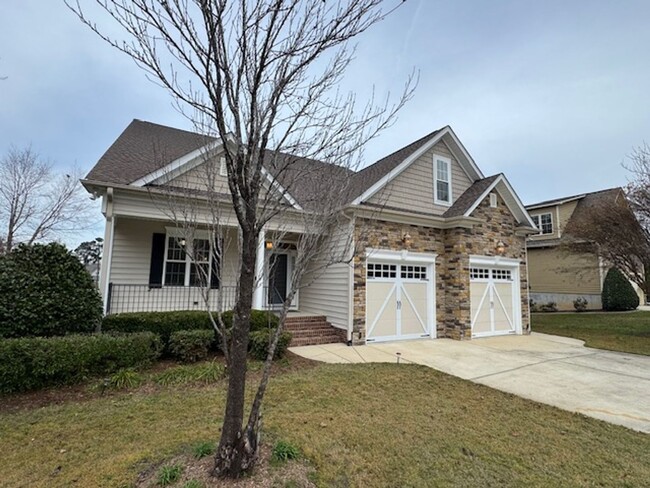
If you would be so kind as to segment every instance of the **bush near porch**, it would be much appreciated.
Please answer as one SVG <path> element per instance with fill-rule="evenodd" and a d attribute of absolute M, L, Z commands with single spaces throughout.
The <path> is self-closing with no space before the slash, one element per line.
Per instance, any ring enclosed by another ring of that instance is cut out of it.
<path fill-rule="evenodd" d="M 116 335 L 101 334 L 91 335 L 71 335 L 63 337 L 43 338 L 21 338 L 0 340 L 0 393 L 8 393 L 76 383 L 93 376 L 113 373 L 122 368 L 137 367 L 150 364 L 160 357 L 161 349 L 161 341 L 157 335 L 149 332 L 136 333 L 138 334 Z"/>
<path fill-rule="evenodd" d="M 160 335 L 167 349 L 171 334 L 178 331 L 202 329 L 214 330 L 207 311 L 174 311 L 172 312 L 142 312 L 115 314 L 104 317 L 101 330 L 127 333 L 149 331 Z M 277 327 L 279 323 L 278 317 L 269 311 L 253 310 L 251 314 L 251 332 Z M 227 328 L 231 328 L 233 315 L 232 311 L 222 312 L 222 319 Z"/>

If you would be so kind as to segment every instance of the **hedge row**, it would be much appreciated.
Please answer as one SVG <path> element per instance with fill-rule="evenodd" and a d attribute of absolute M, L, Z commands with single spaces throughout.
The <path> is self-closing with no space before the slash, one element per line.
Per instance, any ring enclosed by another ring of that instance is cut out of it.
<path fill-rule="evenodd" d="M 123 335 L 100 334 L 96 335 L 72 335 L 63 337 L 41 338 L 0 339 L 0 392 L 7 393 L 76 383 L 93 376 L 113 373 L 122 368 L 137 367 L 149 364 L 156 360 L 161 354 L 162 346 L 159 336 L 151 332 Z"/>
<path fill-rule="evenodd" d="M 160 335 L 167 348 L 172 332 L 201 329 L 213 329 L 208 313 L 203 311 L 179 311 L 177 312 L 150 312 L 128 313 L 109 315 L 104 318 L 102 326 L 103 331 L 112 331 L 126 333 L 149 331 Z M 278 316 L 266 311 L 253 310 L 251 314 L 251 332 L 277 327 L 279 323 Z M 222 319 L 228 329 L 232 326 L 233 311 L 222 312 Z"/>

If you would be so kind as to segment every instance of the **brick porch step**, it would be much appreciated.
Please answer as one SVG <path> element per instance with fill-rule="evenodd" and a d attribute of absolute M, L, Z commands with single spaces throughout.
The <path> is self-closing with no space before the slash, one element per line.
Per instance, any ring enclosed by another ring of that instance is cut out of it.
<path fill-rule="evenodd" d="M 344 330 L 333 327 L 328 321 L 325 316 L 300 316 L 296 317 L 287 317 L 285 325 L 285 329 L 293 335 L 290 347 L 311 345 L 315 345 L 344 342 L 346 337 Z"/>

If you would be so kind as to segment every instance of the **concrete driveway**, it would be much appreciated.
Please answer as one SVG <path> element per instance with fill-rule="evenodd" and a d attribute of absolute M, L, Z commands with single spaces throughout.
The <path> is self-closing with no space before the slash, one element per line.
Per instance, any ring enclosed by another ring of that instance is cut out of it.
<path fill-rule="evenodd" d="M 542 334 L 533 333 L 528 336 L 507 336 L 477 339 L 462 342 L 446 339 L 406 341 L 374 344 L 351 348 L 343 344 L 334 344 L 290 348 L 292 352 L 310 359 L 331 363 L 391 362 L 398 360 L 425 365 L 452 375 L 536 401 L 583 414 L 650 434 L 650 357 L 586 348 L 580 340 Z"/>

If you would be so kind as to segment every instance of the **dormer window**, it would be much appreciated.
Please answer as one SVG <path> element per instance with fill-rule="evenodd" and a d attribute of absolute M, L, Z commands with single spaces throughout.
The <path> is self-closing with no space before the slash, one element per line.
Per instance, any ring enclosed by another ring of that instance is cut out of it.
<path fill-rule="evenodd" d="M 452 196 L 451 179 L 451 160 L 441 156 L 434 155 L 434 203 L 448 206 L 451 205 Z"/>
<path fill-rule="evenodd" d="M 536 226 L 540 230 L 539 235 L 553 234 L 553 221 L 551 213 L 542 213 L 544 214 L 532 215 L 531 217 Z"/>

